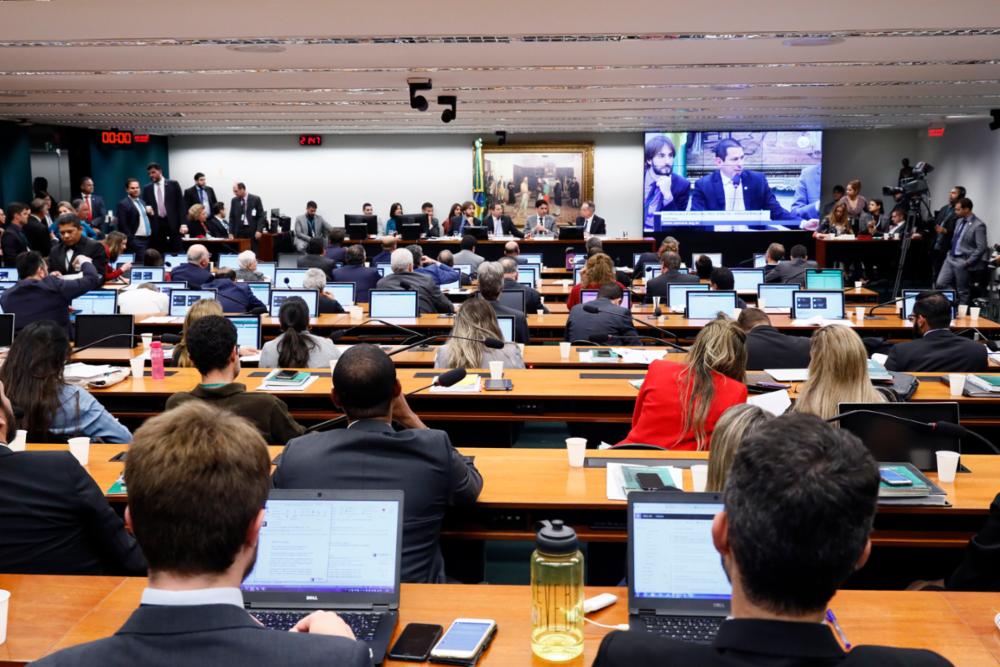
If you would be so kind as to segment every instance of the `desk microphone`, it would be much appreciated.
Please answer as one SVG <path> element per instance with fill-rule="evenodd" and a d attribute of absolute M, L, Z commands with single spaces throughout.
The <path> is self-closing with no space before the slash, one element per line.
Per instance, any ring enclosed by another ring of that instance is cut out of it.
<path fill-rule="evenodd" d="M 989 449 L 995 453 L 1000 455 L 1000 450 L 989 440 L 977 433 L 968 429 L 960 424 L 944 421 L 924 422 L 874 410 L 858 409 L 836 415 L 825 420 L 829 422 L 838 421 L 845 417 L 861 414 L 884 418 L 919 427 L 930 432 L 957 438 L 968 437 L 974 438 L 987 445 Z"/>
<path fill-rule="evenodd" d="M 119 333 L 103 337 L 85 345 L 73 349 L 70 354 L 75 354 L 99 345 L 104 342 L 123 337 L 128 337 L 132 339 L 139 338 L 140 334 L 124 333 Z M 173 334 L 153 335 L 153 340 L 170 343 L 175 343 L 180 342 L 180 336 Z"/>
<path fill-rule="evenodd" d="M 650 327 L 679 341 L 679 336 L 672 332 L 635 317 L 630 311 L 626 310 L 627 315 L 631 320 Z M 593 302 L 589 302 L 583 305 L 583 310 L 590 314 L 597 314 L 602 312 L 599 306 Z M 681 352 L 688 353 L 687 349 L 676 343 L 660 339 L 656 339 L 661 341 L 665 344 Z"/>
<path fill-rule="evenodd" d="M 374 318 L 370 318 L 356 325 L 344 330 L 334 332 L 330 335 L 330 339 L 335 341 L 351 332 L 356 330 L 371 322 L 379 323 L 407 334 L 411 338 L 413 337 L 422 338 L 423 334 L 414 330 L 403 327 L 397 324 L 380 319 Z"/>
<path fill-rule="evenodd" d="M 588 340 L 591 344 L 602 345 L 607 345 L 611 339 L 615 338 L 619 340 L 621 345 L 627 345 L 629 340 L 654 342 L 658 344 L 663 344 L 674 347 L 675 351 L 678 348 L 687 352 L 685 348 L 673 345 L 668 341 L 659 338 L 644 336 L 630 336 L 612 335 L 603 333 L 591 335 Z"/>
<path fill-rule="evenodd" d="M 491 349 L 503 349 L 505 345 L 504 341 L 491 337 L 486 337 L 482 339 L 446 334 L 439 334 L 424 337 L 420 340 L 413 343 L 392 351 L 386 355 L 391 357 L 395 355 L 417 347 L 423 346 L 427 343 L 434 340 L 455 339 L 466 340 L 480 343 Z"/>
<path fill-rule="evenodd" d="M 905 299 L 909 297 L 899 297 L 892 300 L 882 303 L 877 304 L 871 307 L 866 313 L 866 317 L 870 319 L 884 319 L 883 317 L 873 316 L 874 310 L 881 307 L 895 304 L 905 300 Z"/>
<path fill-rule="evenodd" d="M 286 288 L 290 288 L 290 278 L 286 276 L 285 278 L 284 276 L 283 283 L 285 284 Z"/>

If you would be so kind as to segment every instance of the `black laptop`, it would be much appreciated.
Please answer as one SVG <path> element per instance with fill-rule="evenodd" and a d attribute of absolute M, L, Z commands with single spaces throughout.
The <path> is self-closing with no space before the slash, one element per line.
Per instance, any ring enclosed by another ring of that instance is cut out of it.
<path fill-rule="evenodd" d="M 840 414 L 856 411 L 866 411 L 841 418 L 840 426 L 859 437 L 878 462 L 909 462 L 921 471 L 936 471 L 936 450 L 947 450 L 961 452 L 961 439 L 952 434 L 936 431 L 925 425 L 932 422 L 959 423 L 959 404 L 955 402 L 904 402 L 900 403 L 840 403 L 838 409 Z"/>

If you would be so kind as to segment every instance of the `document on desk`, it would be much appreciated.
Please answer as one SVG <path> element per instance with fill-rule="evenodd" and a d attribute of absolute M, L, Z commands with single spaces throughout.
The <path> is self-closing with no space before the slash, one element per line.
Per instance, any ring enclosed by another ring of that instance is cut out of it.
<path fill-rule="evenodd" d="M 67 380 L 71 379 L 80 380 L 89 380 L 105 376 L 119 369 L 120 367 L 105 364 L 103 365 L 91 365 L 77 362 L 66 365 L 64 369 L 64 376 Z"/>
<path fill-rule="evenodd" d="M 608 500 L 619 500 L 624 501 L 628 498 L 624 489 L 625 481 L 624 468 L 629 467 L 636 467 L 614 462 L 608 462 L 606 469 L 606 495 Z M 681 469 L 673 466 L 658 467 L 655 469 L 659 472 L 668 471 L 675 486 L 679 489 L 683 489 L 683 474 Z"/>
<path fill-rule="evenodd" d="M 302 392 L 318 379 L 318 375 L 311 375 L 311 377 L 301 384 L 297 385 L 282 384 L 276 385 L 268 384 L 265 380 L 257 389 L 257 391 L 290 392 Z"/>
<path fill-rule="evenodd" d="M 183 318 L 179 317 L 163 316 L 149 316 L 142 320 L 141 324 L 179 324 L 183 323 Z"/>
<path fill-rule="evenodd" d="M 613 347 L 612 351 L 618 355 L 624 364 L 636 364 L 649 365 L 654 361 L 662 359 L 667 354 L 665 349 L 652 350 L 636 349 L 620 347 Z"/>
<path fill-rule="evenodd" d="M 792 403 L 787 389 L 759 394 L 750 395 L 747 399 L 746 404 L 754 405 L 775 416 L 781 416 L 791 407 Z"/>
<path fill-rule="evenodd" d="M 805 382 L 808 378 L 808 368 L 802 368 L 800 369 L 764 369 L 764 372 L 771 376 L 777 382 L 785 383 L 788 382 Z"/>
<path fill-rule="evenodd" d="M 441 386 L 432 386 L 429 391 L 432 393 L 479 393 L 481 389 L 481 377 L 477 374 L 471 374 L 465 376 L 462 380 L 449 387 Z"/>
<path fill-rule="evenodd" d="M 851 320 L 845 319 L 827 319 L 817 315 L 806 319 L 793 319 L 791 323 L 794 326 L 813 326 L 824 327 L 834 325 L 853 327 L 855 326 Z"/>

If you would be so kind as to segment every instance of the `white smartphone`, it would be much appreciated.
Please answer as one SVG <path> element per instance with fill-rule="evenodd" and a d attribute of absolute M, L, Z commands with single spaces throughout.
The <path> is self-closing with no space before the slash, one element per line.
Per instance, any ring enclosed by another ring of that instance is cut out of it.
<path fill-rule="evenodd" d="M 470 659 L 477 655 L 484 644 L 492 635 L 496 627 L 495 621 L 491 619 L 463 618 L 457 618 L 450 626 L 444 635 L 433 648 L 430 657 L 465 659 Z"/>

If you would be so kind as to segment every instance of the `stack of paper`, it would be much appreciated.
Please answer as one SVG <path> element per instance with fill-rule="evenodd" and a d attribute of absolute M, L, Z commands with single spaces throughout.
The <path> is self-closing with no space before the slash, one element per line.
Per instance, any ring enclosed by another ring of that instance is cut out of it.
<path fill-rule="evenodd" d="M 298 392 L 303 391 L 319 378 L 315 375 L 309 375 L 305 381 L 297 384 L 283 383 L 279 381 L 275 381 L 269 377 L 264 380 L 257 390 L 262 391 L 269 391 Z"/>
<path fill-rule="evenodd" d="M 118 367 L 105 364 L 103 365 L 91 365 L 77 362 L 65 365 L 64 376 L 68 382 L 86 380 L 90 380 L 106 376 L 118 370 Z"/>
<path fill-rule="evenodd" d="M 465 376 L 462 380 L 449 387 L 439 386 L 433 386 L 429 389 L 431 393 L 479 393 L 481 389 L 481 377 L 477 374 L 470 374 Z"/>
<path fill-rule="evenodd" d="M 636 364 L 649 365 L 653 361 L 662 359 L 666 354 L 666 349 L 643 349 L 621 348 L 616 347 L 611 349 L 622 359 L 622 362 L 626 364 Z"/>

